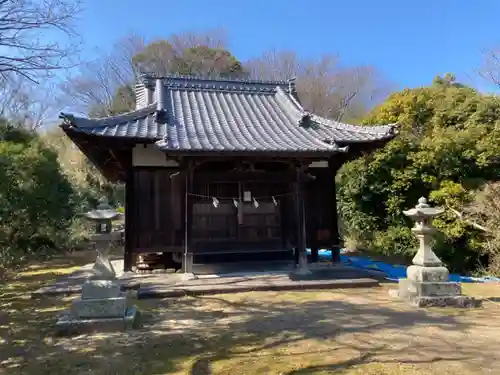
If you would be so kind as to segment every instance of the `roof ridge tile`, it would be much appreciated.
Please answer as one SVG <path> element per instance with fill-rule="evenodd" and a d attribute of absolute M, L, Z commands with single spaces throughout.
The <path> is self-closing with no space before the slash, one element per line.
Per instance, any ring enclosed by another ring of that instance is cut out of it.
<path fill-rule="evenodd" d="M 249 78 L 241 77 L 204 77 L 200 76 L 188 75 L 172 74 L 164 75 L 153 73 L 148 73 L 144 72 L 139 75 L 140 80 L 153 80 L 157 79 L 170 80 L 174 81 L 177 80 L 203 81 L 244 83 L 249 84 L 261 84 L 281 86 L 288 85 L 290 80 L 265 80 Z"/>
<path fill-rule="evenodd" d="M 157 115 L 158 106 L 156 102 L 146 107 L 122 114 L 105 118 L 86 119 L 64 114 L 61 115 L 77 131 L 92 135 L 131 138 L 153 141 L 160 139 L 163 150 L 202 151 L 264 151 L 281 152 L 285 151 L 304 152 L 341 152 L 346 150 L 338 147 L 356 143 L 391 139 L 395 134 L 393 125 L 367 127 L 345 124 L 307 112 L 286 86 L 273 83 L 255 84 L 233 81 L 201 79 L 191 81 L 173 80 L 160 82 L 160 78 L 155 82 L 164 92 L 164 114 L 165 124 L 160 124 Z M 266 134 L 281 134 L 282 139 L 267 138 Z M 310 126 L 301 126 L 305 116 Z M 241 143 L 242 138 L 247 140 Z"/>

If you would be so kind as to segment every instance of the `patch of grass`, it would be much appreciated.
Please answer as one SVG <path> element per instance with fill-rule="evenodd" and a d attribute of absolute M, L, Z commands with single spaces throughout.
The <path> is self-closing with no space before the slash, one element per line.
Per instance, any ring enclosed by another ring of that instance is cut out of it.
<path fill-rule="evenodd" d="M 500 298 L 500 283 L 462 283 L 462 291 L 464 294 L 480 298 L 492 299 L 492 300 Z"/>
<path fill-rule="evenodd" d="M 328 291 L 258 292 L 172 299 L 136 301 L 143 314 L 144 326 L 134 331 L 86 335 L 69 338 L 52 337 L 52 326 L 61 310 L 68 308 L 72 298 L 52 298 L 30 299 L 31 292 L 80 264 L 86 264 L 90 260 L 82 258 L 68 260 L 67 267 L 57 259 L 51 264 L 28 268 L 0 287 L 1 300 L 0 327 L 0 365 L 6 375 L 22 374 L 31 375 L 129 374 L 146 375 L 173 374 L 231 374 L 246 375 L 265 374 L 428 375 L 500 373 L 500 355 L 496 349 L 499 345 L 500 311 L 497 304 L 487 302 L 484 308 L 473 310 L 416 310 L 388 296 L 387 287 Z M 500 294 L 497 285 L 466 285 L 463 292 L 492 297 Z"/>

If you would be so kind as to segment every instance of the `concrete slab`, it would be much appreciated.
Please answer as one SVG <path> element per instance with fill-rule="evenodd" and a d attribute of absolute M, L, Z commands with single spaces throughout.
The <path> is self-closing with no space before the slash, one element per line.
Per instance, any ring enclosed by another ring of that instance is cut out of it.
<path fill-rule="evenodd" d="M 291 272 L 295 269 L 290 262 L 277 261 L 279 262 L 247 262 L 199 265 L 194 266 L 194 273 L 197 277 L 193 280 L 185 280 L 182 273 L 150 273 L 146 274 L 130 273 L 118 275 L 122 290 L 137 289 L 139 298 L 180 296 L 188 294 L 209 294 L 252 291 L 309 289 L 326 289 L 376 286 L 382 277 L 379 272 L 362 270 L 350 266 L 325 264 L 310 264 L 311 274 L 299 276 Z M 88 271 L 83 268 L 73 274 L 59 278 L 55 284 L 46 286 L 32 293 L 32 299 L 45 295 L 68 295 L 81 293 Z"/>
<path fill-rule="evenodd" d="M 137 299 L 176 297 L 190 295 L 207 295 L 256 291 L 300 290 L 311 289 L 309 290 L 351 288 L 360 287 L 374 287 L 379 285 L 377 280 L 365 277 L 348 279 L 349 278 L 322 280 L 302 280 L 296 281 L 292 280 L 288 274 L 281 275 L 273 274 L 275 275 L 239 276 L 232 276 L 216 278 L 206 278 L 194 280 L 190 280 L 176 285 L 165 285 L 161 279 L 157 280 L 149 279 L 148 282 L 142 282 L 137 292 Z"/>
<path fill-rule="evenodd" d="M 95 263 L 89 263 L 69 275 L 64 275 L 57 278 L 55 283 L 44 286 L 31 293 L 31 298 L 37 298 L 44 295 L 65 295 L 80 294 L 82 291 L 82 287 L 86 280 L 93 274 L 91 270 L 94 264 Z M 130 284 L 126 282 L 131 280 L 130 275 L 123 275 L 123 272 L 117 272 L 117 279 L 123 278 L 125 280 L 123 287 L 128 288 Z M 111 262 L 114 268 L 118 270 L 123 269 L 123 260 L 113 260 Z"/>
<path fill-rule="evenodd" d="M 31 298 L 38 298 L 44 296 L 59 296 L 81 294 L 83 286 L 88 277 L 81 271 L 76 271 L 75 273 L 67 276 L 63 276 L 57 280 L 54 284 L 44 286 L 31 293 Z M 120 282 L 121 291 L 131 290 L 135 290 L 139 288 L 139 284 L 138 275 L 123 275 L 117 278 Z"/>
<path fill-rule="evenodd" d="M 294 272 L 290 273 L 290 279 L 294 281 L 316 281 L 337 280 L 367 278 L 379 279 L 379 273 L 360 269 L 342 265 L 335 265 L 330 267 L 326 267 L 310 268 L 310 273 L 304 274 L 296 273 Z"/>

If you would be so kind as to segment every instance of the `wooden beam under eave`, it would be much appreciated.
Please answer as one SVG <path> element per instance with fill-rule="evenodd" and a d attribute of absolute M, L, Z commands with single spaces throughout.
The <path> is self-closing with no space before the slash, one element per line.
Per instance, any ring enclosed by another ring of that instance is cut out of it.
<path fill-rule="evenodd" d="M 67 126 L 61 126 L 65 133 L 88 159 L 94 164 L 99 171 L 108 181 L 113 182 L 125 181 L 127 177 L 126 174 L 126 161 L 131 150 L 131 143 L 127 142 L 111 142 L 105 137 L 94 136 L 86 134 Z"/>
<path fill-rule="evenodd" d="M 360 142 L 346 143 L 339 143 L 339 147 L 343 147 L 347 146 L 349 150 L 345 153 L 336 155 L 338 158 L 343 160 L 343 163 L 354 160 L 366 154 L 372 153 L 384 147 L 388 143 L 396 137 L 394 137 L 373 141 Z"/>
<path fill-rule="evenodd" d="M 135 183 L 134 178 L 134 172 L 132 166 L 132 155 L 130 152 L 128 163 L 126 167 L 125 190 L 125 233 L 124 256 L 124 272 L 131 271 L 134 264 L 134 254 L 135 240 L 137 236 L 135 231 L 137 227 L 134 222 L 135 217 L 134 196 Z"/>

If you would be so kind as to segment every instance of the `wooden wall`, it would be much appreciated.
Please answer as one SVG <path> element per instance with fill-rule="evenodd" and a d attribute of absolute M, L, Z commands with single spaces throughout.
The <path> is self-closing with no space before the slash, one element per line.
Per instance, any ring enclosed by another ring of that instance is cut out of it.
<path fill-rule="evenodd" d="M 267 251 L 283 251 L 297 246 L 296 212 L 294 190 L 296 176 L 294 171 L 270 172 L 226 172 L 200 168 L 192 173 L 173 168 L 136 166 L 130 170 L 127 182 L 127 253 L 162 252 L 183 252 L 185 248 L 185 202 L 186 174 L 189 174 L 188 184 L 189 192 L 193 194 L 188 197 L 188 250 L 199 254 Z M 316 178 L 304 183 L 306 226 L 306 242 L 308 247 L 332 247 L 338 245 L 338 231 L 336 227 L 335 186 L 331 168 L 316 168 L 311 172 Z M 254 207 L 253 202 L 244 202 L 240 208 L 235 207 L 231 197 L 243 199 L 244 191 L 251 191 L 259 203 L 259 208 Z M 219 206 L 214 208 L 211 196 L 219 198 Z M 271 200 L 275 194 L 278 206 Z"/>
<path fill-rule="evenodd" d="M 335 175 L 330 168 L 319 168 L 312 172 L 316 178 L 306 184 L 305 192 L 306 218 L 306 239 L 307 247 L 331 248 L 339 245 L 337 222 L 338 218 L 335 197 Z"/>
<path fill-rule="evenodd" d="M 183 250 L 184 236 L 184 203 L 185 175 L 174 170 L 163 168 L 133 168 L 132 185 L 133 190 L 131 208 L 132 213 L 129 217 L 133 221 L 126 229 L 132 229 L 134 234 L 131 239 L 133 243 L 132 250 L 137 253 L 148 252 L 170 252 Z"/>
<path fill-rule="evenodd" d="M 195 173 L 191 192 L 195 194 L 191 200 L 192 214 L 191 250 L 196 253 L 213 253 L 281 251 L 289 247 L 288 240 L 289 202 L 288 197 L 282 195 L 290 191 L 288 181 L 268 179 L 273 173 L 216 173 Z M 245 190 L 251 192 L 251 201 L 245 201 L 244 197 Z M 218 207 L 214 207 L 212 197 L 219 199 Z M 258 207 L 254 206 L 253 198 L 257 199 Z M 275 195 L 276 204 L 271 199 Z M 236 206 L 233 197 L 237 200 Z"/>

